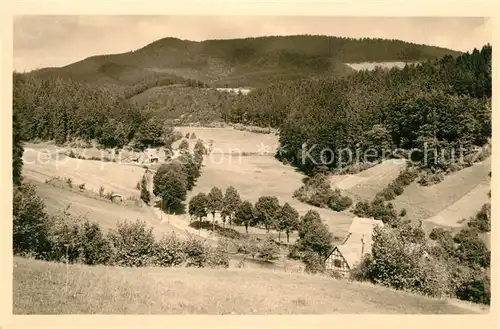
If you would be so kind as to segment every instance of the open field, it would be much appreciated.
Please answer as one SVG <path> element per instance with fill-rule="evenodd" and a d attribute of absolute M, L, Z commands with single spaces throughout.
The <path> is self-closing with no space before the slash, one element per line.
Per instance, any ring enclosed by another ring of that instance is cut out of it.
<path fill-rule="evenodd" d="M 136 188 L 136 184 L 140 181 L 145 171 L 141 166 L 99 161 L 74 159 L 62 154 L 64 150 L 48 143 L 38 144 L 33 144 L 27 143 L 25 149 L 23 173 L 27 178 L 40 182 L 45 182 L 45 179 L 49 179 L 57 176 L 71 179 L 74 185 L 78 185 L 84 183 L 87 190 L 92 190 L 97 193 L 101 185 L 106 192 L 112 192 L 120 194 L 124 197 L 134 196 L 139 197 L 139 192 Z"/>
<path fill-rule="evenodd" d="M 145 221 L 147 225 L 152 227 L 156 236 L 160 237 L 164 234 L 168 234 L 173 231 L 178 234 L 185 235 L 185 231 L 174 226 L 164 222 L 160 222 L 158 215 L 154 213 L 152 208 L 146 207 L 131 207 L 114 204 L 105 200 L 96 199 L 65 189 L 47 184 L 32 181 L 37 188 L 37 193 L 44 201 L 48 214 L 54 214 L 65 209 L 70 204 L 68 211 L 73 215 L 79 215 L 86 216 L 89 220 L 97 222 L 104 231 L 115 228 L 117 222 L 125 220 L 134 221 L 138 219 Z"/>
<path fill-rule="evenodd" d="M 99 266 L 70 265 L 66 268 L 65 264 L 51 263 L 14 257 L 13 314 L 331 314 L 338 313 L 359 314 L 376 313 L 415 314 L 419 313 L 436 314 L 460 314 L 481 312 L 480 308 L 442 300 L 437 300 L 388 289 L 383 287 L 338 280 L 323 277 L 264 270 L 241 269 L 171 268 L 119 268 Z M 66 277 L 68 281 L 66 291 Z"/>
<path fill-rule="evenodd" d="M 258 153 L 274 155 L 278 142 L 278 136 L 271 134 L 261 134 L 238 130 L 231 127 L 219 128 L 191 127 L 177 127 L 176 130 L 180 131 L 184 136 L 188 133 L 195 133 L 196 137 L 203 140 L 206 143 L 213 140 L 213 153 L 218 154 L 239 154 L 244 152 L 251 153 Z M 175 148 L 181 143 L 180 139 L 173 144 L 173 148 Z M 192 144 L 196 143 L 196 139 L 189 140 Z M 216 157 L 214 161 L 218 161 Z"/>
<path fill-rule="evenodd" d="M 357 71 L 360 70 L 373 70 L 377 67 L 379 67 L 389 69 L 394 67 L 398 68 L 402 68 L 408 63 L 404 62 L 364 62 L 360 63 L 347 63 L 345 64 Z M 412 64 L 411 62 L 407 64 Z"/>
<path fill-rule="evenodd" d="M 378 192 L 379 192 L 394 180 L 405 167 L 405 163 L 404 160 L 394 159 L 385 161 L 359 173 L 346 175 L 333 175 L 331 178 L 331 182 L 332 188 L 338 188 L 344 191 L 345 194 L 357 201 L 362 200 L 372 200 Z"/>
<path fill-rule="evenodd" d="M 487 193 L 488 193 L 490 184 L 490 179 L 488 175 L 491 169 L 491 157 L 480 163 L 477 163 L 472 166 L 446 176 L 443 181 L 438 184 L 426 187 L 420 185 L 416 182 L 405 188 L 404 193 L 394 200 L 395 209 L 399 209 L 406 208 L 408 219 L 430 221 L 442 226 L 457 227 L 459 220 L 475 215 L 480 210 L 481 206 L 489 200 Z"/>

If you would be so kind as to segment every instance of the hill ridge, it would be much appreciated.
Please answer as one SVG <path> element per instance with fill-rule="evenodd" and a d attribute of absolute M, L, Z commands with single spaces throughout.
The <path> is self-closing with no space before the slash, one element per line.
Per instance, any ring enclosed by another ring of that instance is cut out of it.
<path fill-rule="evenodd" d="M 120 53 L 95 55 L 58 68 L 44 68 L 30 72 L 32 74 L 53 77 L 65 77 L 103 85 L 113 85 L 123 92 L 123 88 L 134 86 L 147 80 L 171 78 L 184 82 L 188 80 L 195 80 L 213 87 L 239 87 L 243 85 L 253 87 L 263 86 L 273 82 L 318 76 L 343 76 L 355 72 L 345 63 L 403 61 L 409 62 L 419 61 L 441 57 L 447 55 L 458 56 L 461 52 L 445 48 L 408 42 L 394 39 L 370 38 L 354 38 L 320 35 L 297 34 L 288 36 L 268 36 L 220 39 L 211 39 L 196 41 L 170 37 L 161 38 L 135 50 Z M 169 73 L 151 72 L 151 68 L 168 69 Z"/>

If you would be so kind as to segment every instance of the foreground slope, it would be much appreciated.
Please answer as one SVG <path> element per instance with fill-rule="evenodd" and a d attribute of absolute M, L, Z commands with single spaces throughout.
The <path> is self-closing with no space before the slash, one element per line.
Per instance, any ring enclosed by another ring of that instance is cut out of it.
<path fill-rule="evenodd" d="M 263 270 L 235 269 L 220 270 L 187 268 L 118 268 L 98 266 L 69 265 L 67 270 L 65 264 L 51 263 L 15 257 L 14 261 L 13 314 L 202 314 L 310 314 L 355 313 L 444 314 L 476 313 L 472 310 L 451 304 L 445 300 L 437 300 L 395 291 L 381 287 L 306 275 Z"/>
<path fill-rule="evenodd" d="M 286 80 L 317 75 L 340 76 L 355 71 L 345 63 L 400 61 L 411 62 L 450 55 L 458 55 L 458 52 L 447 49 L 410 43 L 397 40 L 367 39 L 357 39 L 321 36 L 295 35 L 297 36 L 277 36 L 221 40 L 209 40 L 198 42 L 167 37 L 154 42 L 140 49 L 121 54 L 94 56 L 61 68 L 46 68 L 35 72 L 41 75 L 50 76 L 69 77 L 79 80 L 122 86 L 129 86 L 142 82 L 146 79 L 167 79 L 180 82 L 184 79 L 194 79 L 213 86 L 246 86 L 255 87 L 265 85 L 272 81 Z"/>

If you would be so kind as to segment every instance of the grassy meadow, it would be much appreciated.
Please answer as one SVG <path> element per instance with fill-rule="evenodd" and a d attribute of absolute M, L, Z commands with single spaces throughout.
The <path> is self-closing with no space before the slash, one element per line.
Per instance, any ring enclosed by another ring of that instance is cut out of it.
<path fill-rule="evenodd" d="M 470 314 L 484 312 L 484 309 L 452 305 L 449 301 L 428 298 L 373 285 L 340 281 L 324 277 L 257 269 L 228 269 L 224 270 L 191 268 L 119 268 L 99 266 L 70 265 L 51 263 L 15 257 L 14 262 L 14 280 L 13 287 L 14 301 L 13 310 L 14 314 L 234 314 L 373 314 L 378 313 L 401 314 Z"/>

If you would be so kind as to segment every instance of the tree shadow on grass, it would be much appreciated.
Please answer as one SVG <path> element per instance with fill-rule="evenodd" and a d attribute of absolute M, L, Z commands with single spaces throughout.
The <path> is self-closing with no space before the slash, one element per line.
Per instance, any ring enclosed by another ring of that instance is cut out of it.
<path fill-rule="evenodd" d="M 214 225 L 211 221 L 203 221 L 202 220 L 201 225 L 199 220 L 194 220 L 188 225 L 191 227 L 195 229 L 201 229 L 199 228 L 209 231 L 215 231 L 219 235 L 230 238 L 237 239 L 241 238 L 244 235 L 235 230 L 231 228 L 226 227 L 224 228 L 217 224 Z"/>
<path fill-rule="evenodd" d="M 186 214 L 186 205 L 183 203 L 181 203 L 174 206 L 171 206 L 168 210 L 170 213 L 171 214 L 178 215 L 182 215 Z M 154 206 L 155 207 L 160 209 L 161 206 L 161 202 L 159 201 L 155 201 Z M 163 209 L 161 209 L 164 213 L 167 213 L 167 207 L 164 205 L 163 204 Z"/>

